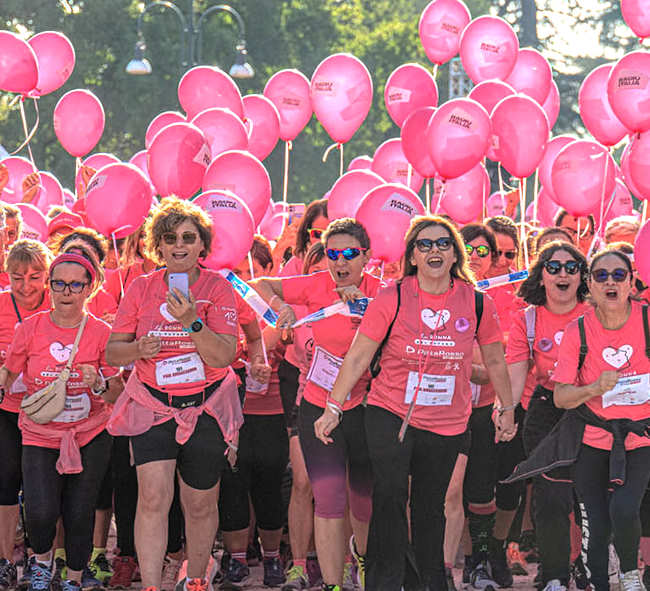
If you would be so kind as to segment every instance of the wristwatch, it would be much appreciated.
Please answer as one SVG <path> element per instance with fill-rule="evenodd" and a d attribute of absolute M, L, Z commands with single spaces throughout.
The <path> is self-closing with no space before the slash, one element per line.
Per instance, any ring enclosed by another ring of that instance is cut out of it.
<path fill-rule="evenodd" d="M 201 331 L 204 325 L 204 322 L 199 318 L 198 318 L 192 322 L 188 328 L 183 327 L 183 330 L 188 333 L 196 333 Z"/>

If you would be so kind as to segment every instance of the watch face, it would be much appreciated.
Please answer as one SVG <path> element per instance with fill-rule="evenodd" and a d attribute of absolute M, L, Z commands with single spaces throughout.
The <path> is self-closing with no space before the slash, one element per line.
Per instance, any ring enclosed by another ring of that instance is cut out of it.
<path fill-rule="evenodd" d="M 202 329 L 203 325 L 203 323 L 201 321 L 197 320 L 191 324 L 191 328 L 192 332 L 198 332 Z"/>

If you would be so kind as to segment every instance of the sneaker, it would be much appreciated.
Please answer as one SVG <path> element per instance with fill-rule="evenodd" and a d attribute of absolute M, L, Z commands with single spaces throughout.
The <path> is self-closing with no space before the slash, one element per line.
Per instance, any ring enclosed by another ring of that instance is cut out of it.
<path fill-rule="evenodd" d="M 263 558 L 263 569 L 264 573 L 263 578 L 263 584 L 268 587 L 281 587 L 285 582 L 286 578 L 279 557 Z"/>
<path fill-rule="evenodd" d="M 165 556 L 163 564 L 163 569 L 161 579 L 161 591 L 174 591 L 179 581 L 179 574 L 183 563 L 183 559 L 175 559 Z"/>
<path fill-rule="evenodd" d="M 513 577 L 507 562 L 506 552 L 502 543 L 495 540 L 491 546 L 489 558 L 489 563 L 491 570 L 492 579 L 502 588 L 507 588 L 513 586 Z"/>
<path fill-rule="evenodd" d="M 355 585 L 353 573 L 354 569 L 353 563 L 346 561 L 344 565 L 343 577 L 342 582 L 341 591 L 355 591 Z M 323 582 L 322 588 L 325 589 L 326 586 Z"/>
<path fill-rule="evenodd" d="M 524 559 L 521 554 L 519 548 L 519 544 L 516 542 L 510 542 L 507 547 L 506 554 L 511 573 L 513 576 L 527 576 L 528 572 L 524 566 Z"/>
<path fill-rule="evenodd" d="M 207 579 L 195 578 L 187 580 L 187 578 L 184 578 L 177 582 L 175 586 L 174 591 L 185 591 L 185 587 L 187 587 L 187 591 L 208 591 L 208 583 Z"/>
<path fill-rule="evenodd" d="M 448 591 L 458 591 L 455 585 L 455 582 L 453 576 L 453 572 L 451 568 L 447 567 L 445 567 L 445 572 L 447 583 L 447 587 Z"/>
<path fill-rule="evenodd" d="M 302 566 L 294 565 L 287 571 L 285 582 L 280 591 L 300 591 L 311 587 L 307 574 Z"/>
<path fill-rule="evenodd" d="M 498 584 L 490 577 L 486 561 L 480 561 L 473 570 L 470 579 L 471 588 L 487 591 L 496 591 Z"/>
<path fill-rule="evenodd" d="M 52 575 L 50 568 L 36 561 L 35 556 L 33 561 L 31 561 L 30 578 L 28 590 L 31 591 L 50 591 L 50 586 Z"/>
<path fill-rule="evenodd" d="M 228 552 L 224 551 L 221 556 L 219 567 L 216 571 L 214 576 L 212 582 L 213 587 L 219 586 L 225 576 L 230 560 L 230 555 Z"/>
<path fill-rule="evenodd" d="M 87 565 L 82 572 L 81 583 L 81 587 L 82 591 L 104 591 L 104 587 L 101 581 L 95 578 L 90 568 Z"/>
<path fill-rule="evenodd" d="M 330 585 L 323 583 L 321 587 L 321 591 L 341 591 L 343 588 L 337 585 Z"/>
<path fill-rule="evenodd" d="M 239 590 L 248 581 L 250 574 L 250 570 L 247 564 L 245 564 L 231 557 L 230 559 L 219 587 L 220 589 L 229 590 Z"/>
<path fill-rule="evenodd" d="M 15 564 L 4 558 L 0 560 L 0 591 L 7 591 L 16 587 L 17 581 L 17 572 Z"/>
<path fill-rule="evenodd" d="M 133 576 L 135 572 L 136 566 L 135 558 L 131 556 L 117 556 L 114 557 L 112 566 L 113 574 L 108 583 L 109 589 L 128 589 L 131 585 L 133 581 Z"/>
<path fill-rule="evenodd" d="M 354 536 L 351 536 L 349 543 L 350 550 L 354 559 L 356 563 L 355 576 L 355 582 L 357 587 L 362 591 L 365 589 L 365 556 L 360 555 L 357 550 L 354 538 Z"/>
<path fill-rule="evenodd" d="M 105 553 L 99 553 L 89 565 L 89 567 L 95 579 L 99 580 L 102 584 L 106 584 L 110 580 L 113 575 L 113 571 L 106 557 Z"/>
<path fill-rule="evenodd" d="M 322 583 L 322 575 L 320 567 L 318 560 L 316 556 L 312 557 L 308 556 L 306 562 L 306 572 L 308 579 L 309 587 L 319 587 Z"/>
<path fill-rule="evenodd" d="M 59 556 L 54 558 L 54 570 L 50 586 L 51 591 L 62 591 L 63 585 L 63 581 L 67 579 L 67 570 L 66 561 L 63 557 Z"/>
<path fill-rule="evenodd" d="M 587 574 L 586 569 L 581 556 L 579 555 L 576 559 L 571 565 L 571 577 L 575 584 L 575 586 L 578 590 L 583 591 L 587 589 L 589 585 L 589 578 Z"/>
<path fill-rule="evenodd" d="M 646 591 L 646 588 L 642 580 L 640 572 L 638 569 L 619 574 L 620 579 L 621 591 Z"/>
<path fill-rule="evenodd" d="M 31 578 L 31 570 L 36 560 L 35 556 L 33 554 L 28 560 L 27 564 L 23 570 L 23 572 L 20 578 L 17 583 L 16 588 L 17 591 L 26 591 L 29 586 Z"/>
<path fill-rule="evenodd" d="M 563 585 L 561 581 L 557 579 L 553 579 L 547 583 L 543 590 L 544 591 L 567 591 L 567 586 Z"/>
<path fill-rule="evenodd" d="M 79 591 L 81 590 L 81 586 L 79 582 L 74 581 L 67 579 L 65 579 L 61 581 L 61 587 L 62 591 Z"/>

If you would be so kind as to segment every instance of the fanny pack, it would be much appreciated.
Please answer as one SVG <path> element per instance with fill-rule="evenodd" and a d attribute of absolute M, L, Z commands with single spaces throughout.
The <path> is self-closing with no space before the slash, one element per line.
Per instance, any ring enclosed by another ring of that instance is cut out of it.
<path fill-rule="evenodd" d="M 44 424 L 49 422 L 59 415 L 65 408 L 67 380 L 69 380 L 72 364 L 77 352 L 79 343 L 88 317 L 89 316 L 85 315 L 80 325 L 68 360 L 64 368 L 59 374 L 55 380 L 43 388 L 28 396 L 24 397 L 21 403 L 21 409 L 34 422 L 40 424 Z"/>

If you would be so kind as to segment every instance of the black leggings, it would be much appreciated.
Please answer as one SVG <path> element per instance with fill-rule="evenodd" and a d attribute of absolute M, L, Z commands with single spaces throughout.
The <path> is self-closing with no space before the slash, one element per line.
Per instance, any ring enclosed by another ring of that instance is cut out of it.
<path fill-rule="evenodd" d="M 444 436 L 411 427 L 407 429 L 403 444 L 397 441 L 402 419 L 385 409 L 370 405 L 366 409 L 366 431 L 373 472 L 373 510 L 368 539 L 366 589 L 385 591 L 398 591 L 404 586 L 407 591 L 415 589 L 446 589 L 443 545 L 445 528 L 444 503 L 447 490 L 464 435 Z M 411 475 L 410 508 L 413 553 L 409 550 L 408 529 L 406 512 L 409 499 L 409 474 Z"/>
<path fill-rule="evenodd" d="M 492 405 L 474 408 L 471 413 L 468 425 L 471 437 L 471 442 L 463 486 L 464 504 L 486 504 L 495 499 L 495 490 L 497 479 L 497 449 L 495 441 L 495 428 L 492 419 Z"/>
<path fill-rule="evenodd" d="M 101 483 L 108 468 L 111 449 L 111 438 L 107 431 L 103 431 L 90 442 L 81 448 L 82 473 L 62 475 L 57 472 L 56 465 L 60 450 L 29 446 L 24 446 L 22 459 L 26 517 L 26 524 L 31 546 L 36 554 L 44 554 L 50 551 L 55 536 L 58 517 L 62 516 L 65 533 L 65 545 L 67 565 L 71 570 L 80 571 L 86 566 L 91 553 L 94 522 L 94 512 Z"/>
<path fill-rule="evenodd" d="M 515 421 L 518 425 L 517 431 L 512 440 L 496 443 L 497 467 L 497 479 L 495 496 L 497 508 L 504 511 L 516 511 L 525 495 L 526 481 L 520 481 L 510 484 L 500 483 L 511 474 L 518 463 L 526 457 L 523 444 L 522 433 L 526 412 L 520 404 L 515 410 Z"/>
<path fill-rule="evenodd" d="M 609 493 L 609 451 L 592 448 L 583 444 L 575 465 L 575 484 L 586 508 L 589 536 L 587 546 L 587 565 L 591 573 L 591 582 L 596 591 L 609 591 L 608 562 L 608 546 L 611 532 L 614 536 L 614 544 L 620 561 L 621 573 L 637 569 L 637 558 L 641 532 L 640 505 L 650 478 L 650 447 L 639 448 L 626 453 L 626 480 L 623 486 L 618 487 Z"/>
<path fill-rule="evenodd" d="M 289 454 L 288 436 L 283 415 L 244 415 L 244 423 L 239 432 L 239 446 L 237 463 L 233 471 L 228 464 L 222 475 L 219 500 L 220 527 L 225 532 L 237 531 L 247 528 L 250 522 L 249 493 L 253 506 L 258 527 L 263 530 L 271 531 L 281 529 L 285 521 L 282 496 L 282 484 Z"/>
<path fill-rule="evenodd" d="M 22 439 L 20 430 L 17 424 L 19 414 L 0 409 L 0 451 L 2 455 L 2 467 L 0 471 L 0 506 L 12 506 L 18 504 L 18 496 L 22 480 L 21 469 Z"/>

